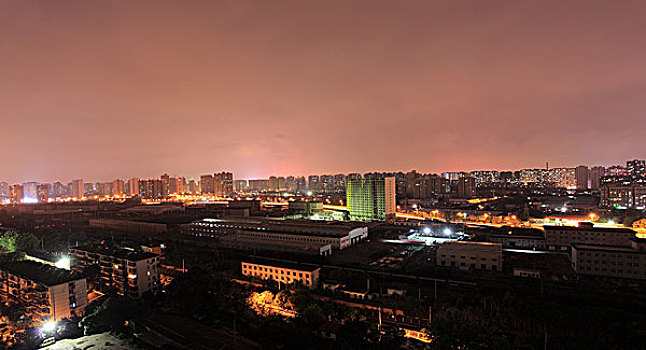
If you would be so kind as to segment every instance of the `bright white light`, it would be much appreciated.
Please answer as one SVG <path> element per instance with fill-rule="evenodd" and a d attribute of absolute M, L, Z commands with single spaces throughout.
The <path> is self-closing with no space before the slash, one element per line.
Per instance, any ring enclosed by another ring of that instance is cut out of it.
<path fill-rule="evenodd" d="M 429 227 L 425 227 L 423 230 L 424 235 L 425 234 L 429 234 L 431 233 L 431 229 Z"/>
<path fill-rule="evenodd" d="M 56 262 L 55 263 L 55 267 L 69 270 L 70 268 L 70 259 L 67 257 L 63 257 Z"/>
<path fill-rule="evenodd" d="M 615 221 L 611 220 L 610 221 L 609 219 L 608 224 L 613 225 L 617 224 L 616 223 Z"/>
<path fill-rule="evenodd" d="M 567 210 L 567 208 L 566 207 L 562 207 L 561 210 L 561 212 L 565 213 Z"/>
<path fill-rule="evenodd" d="M 46 322 L 42 325 L 41 330 L 43 332 L 51 332 L 55 330 L 56 326 L 56 322 L 54 321 L 50 321 Z"/>
<path fill-rule="evenodd" d="M 307 191 L 306 195 L 308 196 L 312 196 L 312 191 Z"/>
<path fill-rule="evenodd" d="M 452 232 L 449 228 L 445 228 L 443 232 L 445 236 L 446 234 L 447 236 L 452 234 Z"/>
<path fill-rule="evenodd" d="M 413 209 L 417 209 L 417 204 L 413 204 L 412 207 Z"/>

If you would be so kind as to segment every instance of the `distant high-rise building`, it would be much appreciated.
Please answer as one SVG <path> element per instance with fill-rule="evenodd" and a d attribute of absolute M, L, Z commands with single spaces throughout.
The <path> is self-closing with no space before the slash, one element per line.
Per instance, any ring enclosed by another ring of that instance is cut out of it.
<path fill-rule="evenodd" d="M 589 188 L 589 169 L 587 166 L 581 165 L 575 168 L 576 188 L 576 189 L 581 190 L 585 190 Z"/>
<path fill-rule="evenodd" d="M 47 184 L 39 184 L 37 187 L 37 199 L 39 203 L 47 203 L 49 199 L 49 192 Z"/>
<path fill-rule="evenodd" d="M 55 182 L 54 181 L 52 195 L 55 198 L 63 198 L 68 197 L 70 196 L 70 192 L 69 187 L 65 184 L 64 184 L 59 181 Z"/>
<path fill-rule="evenodd" d="M 125 194 L 124 187 L 125 189 L 125 184 L 123 180 L 119 179 L 115 179 L 114 181 L 113 179 L 112 191 L 114 196 L 122 196 Z"/>
<path fill-rule="evenodd" d="M 274 192 L 278 191 L 278 178 L 275 176 L 270 176 L 268 180 L 268 187 L 269 191 Z"/>
<path fill-rule="evenodd" d="M 185 179 L 182 177 L 174 177 L 169 179 L 169 190 L 170 194 L 182 194 L 185 192 L 184 187 Z"/>
<path fill-rule="evenodd" d="M 5 199 L 9 198 L 9 183 L 5 182 L 0 182 L 0 198 Z"/>
<path fill-rule="evenodd" d="M 458 198 L 471 198 L 475 197 L 476 193 L 476 183 L 475 178 L 470 176 L 460 177 L 457 184 L 457 194 Z"/>
<path fill-rule="evenodd" d="M 291 192 L 295 192 L 296 190 L 296 184 L 295 177 L 293 176 L 289 176 L 285 178 L 285 183 L 286 191 Z"/>
<path fill-rule="evenodd" d="M 85 197 L 93 196 L 97 194 L 97 189 L 96 184 L 92 183 L 84 183 L 83 186 L 83 192 Z"/>
<path fill-rule="evenodd" d="M 225 196 L 233 193 L 233 174 L 230 172 L 222 172 L 218 173 L 215 173 L 213 177 L 213 184 L 214 194 L 220 196 Z"/>
<path fill-rule="evenodd" d="M 189 179 L 186 184 L 185 192 L 192 194 L 197 194 L 198 192 L 198 186 L 197 182 L 193 179 Z"/>
<path fill-rule="evenodd" d="M 81 179 L 77 180 L 73 180 L 72 183 L 72 197 L 78 199 L 82 199 L 84 196 L 84 181 Z"/>
<path fill-rule="evenodd" d="M 170 176 L 166 173 L 162 175 L 161 176 L 160 178 L 162 182 L 162 190 L 164 193 L 165 199 L 170 193 Z"/>
<path fill-rule="evenodd" d="M 589 173 L 590 187 L 593 189 L 599 189 L 601 186 L 601 179 L 605 174 L 605 167 L 601 166 L 596 166 L 591 168 Z"/>
<path fill-rule="evenodd" d="M 470 176 L 468 172 L 443 172 L 441 176 L 451 181 L 457 181 L 461 178 L 466 176 Z"/>
<path fill-rule="evenodd" d="M 10 186 L 10 202 L 13 204 L 21 204 L 24 198 L 24 193 L 23 186 L 19 184 L 15 184 Z"/>
<path fill-rule="evenodd" d="M 245 192 L 248 188 L 248 181 L 246 180 L 235 180 L 234 183 L 234 191 L 237 192 Z"/>
<path fill-rule="evenodd" d="M 27 183 L 23 183 L 23 188 L 24 198 L 26 198 L 30 200 L 31 201 L 35 201 L 37 198 L 37 188 L 39 184 L 38 182 L 25 182 Z"/>
<path fill-rule="evenodd" d="M 302 194 L 307 192 L 307 182 L 304 176 L 300 176 L 295 179 L 295 192 L 298 193 Z"/>
<path fill-rule="evenodd" d="M 200 190 L 202 194 L 214 194 L 214 180 L 212 175 L 210 174 L 200 175 Z"/>
<path fill-rule="evenodd" d="M 364 178 L 351 180 L 347 180 L 346 198 L 350 219 L 354 221 L 392 221 L 395 217 L 396 201 L 395 196 L 396 190 L 395 177 L 383 177 L 385 178 L 368 179 Z"/>
<path fill-rule="evenodd" d="M 314 193 L 318 193 L 321 189 L 319 180 L 320 180 L 318 175 L 310 175 L 308 178 L 308 190 Z"/>
<path fill-rule="evenodd" d="M 161 179 L 140 179 L 138 183 L 139 191 L 139 197 L 146 199 L 163 199 L 168 197 L 165 192 L 164 183 Z"/>
<path fill-rule="evenodd" d="M 137 178 L 129 178 L 128 181 L 128 192 L 127 194 L 131 197 L 135 197 L 139 195 L 139 179 Z"/>
<path fill-rule="evenodd" d="M 265 192 L 269 190 L 269 180 L 267 179 L 252 179 L 254 180 L 249 180 L 249 189 L 254 192 Z"/>

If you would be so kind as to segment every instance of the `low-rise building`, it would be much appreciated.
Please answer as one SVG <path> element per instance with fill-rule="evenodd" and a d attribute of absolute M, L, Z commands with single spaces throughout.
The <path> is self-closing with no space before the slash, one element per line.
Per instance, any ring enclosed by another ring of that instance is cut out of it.
<path fill-rule="evenodd" d="M 87 245 L 70 248 L 71 267 L 73 271 L 81 272 L 88 266 L 97 264 L 100 268 L 100 283 L 102 287 L 116 290 L 118 294 L 130 297 L 140 297 L 148 291 L 155 292 L 159 290 L 160 286 L 159 270 L 160 256 L 154 253 L 122 248 L 116 248 L 104 245 Z"/>
<path fill-rule="evenodd" d="M 618 228 L 596 227 L 591 224 L 582 223 L 578 227 L 572 226 L 544 226 L 546 245 L 549 250 L 560 250 L 565 251 L 569 249 L 573 243 L 581 243 L 601 245 L 607 245 L 624 246 L 629 247 L 631 244 L 631 239 L 635 237 L 636 232 L 628 228 Z"/>
<path fill-rule="evenodd" d="M 576 273 L 580 275 L 588 275 L 615 278 L 642 279 L 646 279 L 646 239 L 638 238 L 632 238 L 630 246 L 595 245 L 591 244 L 577 243 L 572 245 L 572 266 Z"/>
<path fill-rule="evenodd" d="M 277 282 L 289 284 L 294 283 L 300 283 L 310 288 L 317 286 L 319 279 L 320 268 L 315 266 L 295 264 L 281 262 L 267 261 L 255 259 L 249 259 L 242 262 L 242 274 L 246 276 L 257 277 L 263 279 L 272 280 Z"/>
<path fill-rule="evenodd" d="M 462 269 L 488 270 L 495 271 L 502 271 L 502 245 L 499 243 L 479 242 L 457 241 L 451 241 L 441 244 L 438 248 L 436 258 L 436 263 L 438 266 L 455 267 Z"/>
<path fill-rule="evenodd" d="M 3 302 L 22 304 L 25 308 L 28 321 L 39 323 L 46 321 L 55 321 L 65 318 L 82 315 L 87 304 L 87 288 L 86 279 L 77 273 L 32 261 L 20 261 L 0 264 L 0 293 Z"/>

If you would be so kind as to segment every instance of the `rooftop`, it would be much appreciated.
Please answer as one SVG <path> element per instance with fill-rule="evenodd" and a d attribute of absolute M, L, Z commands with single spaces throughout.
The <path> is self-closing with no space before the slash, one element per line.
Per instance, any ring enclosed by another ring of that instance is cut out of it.
<path fill-rule="evenodd" d="M 22 278 L 49 286 L 53 286 L 72 281 L 73 281 L 85 278 L 76 273 L 63 269 L 56 268 L 52 266 L 26 260 L 27 261 L 23 261 L 0 264 L 0 269 Z"/>
<path fill-rule="evenodd" d="M 587 227 L 565 226 L 545 225 L 542 227 L 546 230 L 574 231 L 596 231 L 603 232 L 626 233 L 636 233 L 635 231 L 629 228 L 604 227 L 600 227 L 596 226 L 592 227 Z"/>
<path fill-rule="evenodd" d="M 247 263 L 268 266 L 280 268 L 284 268 L 288 269 L 304 271 L 315 271 L 319 269 L 319 267 L 313 265 L 307 264 L 301 264 L 291 263 L 273 260 L 270 260 L 258 257 L 246 257 L 241 263 Z"/>
<path fill-rule="evenodd" d="M 502 251 L 502 245 L 499 243 L 482 242 L 468 241 L 448 241 L 439 246 L 442 248 L 451 248 L 455 247 L 464 248 L 472 250 L 479 250 L 498 251 Z"/>
<path fill-rule="evenodd" d="M 52 263 L 56 263 L 60 258 L 61 260 L 62 255 L 48 252 L 39 250 L 28 250 L 24 253 L 29 257 L 36 258 L 44 261 L 48 261 Z"/>
<path fill-rule="evenodd" d="M 646 254 L 646 251 L 641 251 L 628 246 L 601 245 L 576 243 L 571 246 L 577 250 L 590 250 L 595 251 L 614 252 L 618 252 L 640 254 Z"/>
<path fill-rule="evenodd" d="M 113 247 L 106 245 L 87 245 L 83 246 L 78 246 L 69 249 L 72 250 L 81 251 L 111 256 L 116 257 L 122 259 L 133 261 L 137 261 L 152 258 L 158 256 L 158 254 L 136 250 L 124 248 L 119 248 Z"/>

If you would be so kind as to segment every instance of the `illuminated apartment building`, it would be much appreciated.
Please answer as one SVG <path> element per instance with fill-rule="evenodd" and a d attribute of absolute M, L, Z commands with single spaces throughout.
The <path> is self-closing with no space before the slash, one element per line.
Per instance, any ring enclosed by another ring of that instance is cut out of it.
<path fill-rule="evenodd" d="M 87 266 L 100 265 L 100 281 L 102 286 L 107 289 L 116 289 L 117 293 L 124 296 L 138 298 L 148 291 L 157 292 L 160 286 L 159 269 L 160 256 L 153 253 L 122 248 L 114 248 L 102 245 L 89 245 L 70 248 L 70 254 L 72 270 L 81 273 Z"/>
<path fill-rule="evenodd" d="M 640 184 L 631 185 L 615 184 L 607 184 L 602 186 L 601 191 L 601 196 L 600 207 L 612 207 L 622 209 L 630 208 L 642 210 L 646 208 L 646 185 Z"/>
<path fill-rule="evenodd" d="M 28 322 L 40 323 L 46 321 L 55 321 L 74 316 L 82 316 L 88 301 L 86 279 L 77 273 L 32 261 L 15 262 L 0 264 L 0 293 L 3 302 L 11 304 L 22 304 L 26 309 L 25 315 Z"/>

